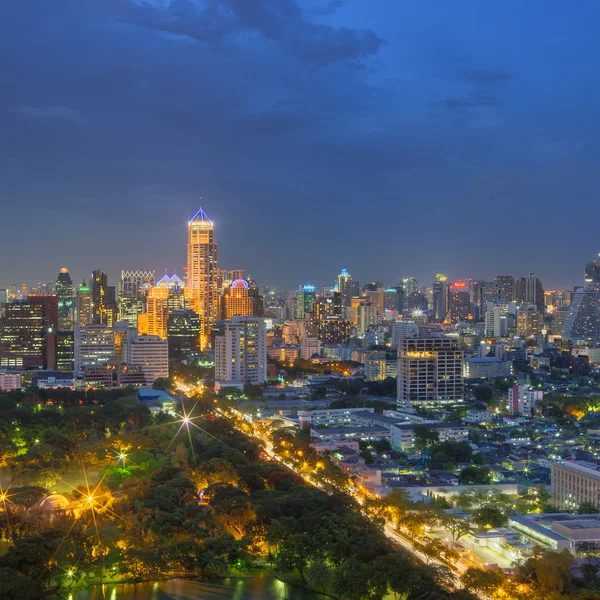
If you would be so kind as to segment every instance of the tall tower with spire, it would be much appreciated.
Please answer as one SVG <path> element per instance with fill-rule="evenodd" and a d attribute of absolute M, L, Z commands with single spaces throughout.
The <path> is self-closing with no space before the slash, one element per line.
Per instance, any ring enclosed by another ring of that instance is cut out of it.
<path fill-rule="evenodd" d="M 218 245 L 214 240 L 214 225 L 201 207 L 188 223 L 187 266 L 187 285 L 191 307 L 199 315 L 201 328 L 201 348 L 205 348 L 209 341 L 211 332 L 218 318 L 219 288 L 218 253 Z"/>

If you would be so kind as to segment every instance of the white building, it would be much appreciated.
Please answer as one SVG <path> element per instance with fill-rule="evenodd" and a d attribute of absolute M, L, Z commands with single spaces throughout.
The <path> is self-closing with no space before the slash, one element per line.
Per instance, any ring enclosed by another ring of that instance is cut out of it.
<path fill-rule="evenodd" d="M 302 339 L 301 346 L 301 358 L 305 360 L 309 360 L 314 354 L 320 355 L 321 351 L 321 341 L 317 337 L 309 335 L 305 335 Z"/>
<path fill-rule="evenodd" d="M 74 324 L 74 370 L 76 376 L 82 376 L 86 366 L 99 366 L 108 364 L 115 356 L 116 349 L 115 342 L 115 330 L 104 325 L 94 324 L 90 324 L 80 327 L 79 324 Z"/>
<path fill-rule="evenodd" d="M 447 337 L 400 338 L 398 344 L 397 400 L 399 408 L 429 404 L 462 402 L 464 398 L 463 365 L 464 353 L 459 347 L 457 340 Z"/>
<path fill-rule="evenodd" d="M 392 347 L 397 348 L 399 340 L 405 338 L 414 338 L 418 337 L 419 333 L 419 328 L 416 323 L 410 322 L 397 321 L 392 324 Z"/>
<path fill-rule="evenodd" d="M 263 318 L 247 316 L 237 316 L 219 324 L 220 331 L 215 338 L 215 378 L 217 391 L 222 387 L 236 387 L 242 390 L 244 383 L 262 384 L 267 380 L 267 351 L 265 322 Z"/>
<path fill-rule="evenodd" d="M 512 374 L 512 363 L 503 361 L 499 358 L 495 357 L 472 357 L 466 359 L 463 368 L 464 377 L 467 379 L 482 378 L 496 378 L 507 377 Z"/>
<path fill-rule="evenodd" d="M 18 374 L 0 372 L 0 391 L 7 391 L 16 390 L 21 388 L 21 376 Z"/>
<path fill-rule="evenodd" d="M 539 401 L 543 400 L 543 391 L 537 389 L 528 384 L 518 384 L 512 386 L 508 391 L 508 408 L 513 414 L 520 413 L 524 415 L 529 415 Z"/>
<path fill-rule="evenodd" d="M 142 367 L 146 381 L 146 385 L 151 386 L 157 378 L 168 378 L 169 374 L 168 353 L 168 340 L 164 340 L 156 335 L 144 335 L 138 336 L 134 334 L 129 336 L 123 345 L 123 357 L 126 363 L 130 365 L 134 365 Z"/>
<path fill-rule="evenodd" d="M 508 336 L 508 303 L 504 302 L 486 302 L 485 321 L 485 333 L 486 337 L 503 338 Z"/>
<path fill-rule="evenodd" d="M 369 327 L 377 323 L 377 306 L 375 303 L 367 302 L 361 302 L 357 310 L 357 335 L 360 337 L 364 337 Z"/>
<path fill-rule="evenodd" d="M 491 421 L 493 414 L 488 410 L 482 410 L 472 409 L 467 412 L 463 420 L 467 423 L 476 423 L 478 424 L 487 423 Z"/>
<path fill-rule="evenodd" d="M 424 426 L 437 432 L 439 442 L 451 441 L 456 442 L 468 441 L 468 430 L 467 426 L 461 423 L 451 423 L 446 422 L 442 423 L 431 423 Z M 392 446 L 409 450 L 413 448 L 415 443 L 415 434 L 414 432 L 415 424 L 411 423 L 405 424 L 398 424 L 390 426 L 391 432 L 391 442 Z"/>

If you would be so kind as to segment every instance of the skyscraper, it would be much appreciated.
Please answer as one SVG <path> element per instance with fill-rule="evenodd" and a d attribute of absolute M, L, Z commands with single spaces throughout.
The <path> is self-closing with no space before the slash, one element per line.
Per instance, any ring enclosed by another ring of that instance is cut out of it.
<path fill-rule="evenodd" d="M 448 304 L 448 312 L 451 322 L 455 323 L 460 321 L 464 321 L 468 319 L 471 313 L 471 308 L 470 295 L 467 287 L 465 283 L 460 281 L 450 285 Z"/>
<path fill-rule="evenodd" d="M 440 321 L 444 319 L 448 310 L 448 284 L 446 275 L 440 274 L 436 274 L 436 278 L 432 285 L 433 309 L 433 317 L 435 321 Z"/>
<path fill-rule="evenodd" d="M 219 331 L 215 338 L 215 379 L 218 385 L 214 387 L 234 387 L 243 388 L 243 384 L 247 382 L 257 384 L 265 383 L 267 376 L 267 361 L 266 328 L 264 319 L 247 316 L 234 317 L 230 320 L 220 322 Z"/>
<path fill-rule="evenodd" d="M 544 291 L 541 280 L 535 276 L 532 272 L 526 279 L 526 303 L 535 305 L 538 311 L 543 313 L 545 308 L 544 295 Z"/>
<path fill-rule="evenodd" d="M 138 315 L 144 313 L 146 309 L 146 295 L 149 289 L 155 285 L 155 271 L 134 270 L 134 271 L 122 270 L 117 285 L 118 320 L 128 320 L 130 328 L 136 328 Z"/>
<path fill-rule="evenodd" d="M 306 313 L 311 313 L 313 310 L 313 304 L 315 300 L 315 286 L 311 284 L 301 285 L 296 295 L 296 303 L 295 307 L 296 311 L 294 317 L 297 319 L 301 319 L 305 318 Z"/>
<path fill-rule="evenodd" d="M 73 282 L 71 277 L 67 268 L 62 268 L 59 273 L 56 283 L 56 294 L 58 301 L 59 328 L 67 331 L 72 329 L 73 321 L 73 310 L 74 306 L 73 293 Z"/>
<path fill-rule="evenodd" d="M 108 321 L 108 297 L 107 299 L 108 291 L 107 274 L 99 270 L 92 271 L 92 277 L 90 283 L 92 307 L 92 322 L 95 324 L 106 325 Z"/>
<path fill-rule="evenodd" d="M 581 344 L 596 347 L 600 344 L 600 284 L 590 284 L 589 286 L 577 288 L 569 309 L 568 314 L 565 319 L 562 327 L 561 336 L 564 341 L 569 341 L 575 344 Z"/>
<path fill-rule="evenodd" d="M 230 319 L 234 316 L 253 316 L 255 307 L 253 299 L 249 293 L 249 282 L 244 279 L 237 279 L 232 282 L 230 286 L 226 287 L 221 298 L 221 315 L 223 319 Z"/>
<path fill-rule="evenodd" d="M 513 275 L 498 275 L 495 280 L 496 285 L 499 291 L 500 299 L 508 302 L 512 302 L 514 297 L 514 287 L 515 283 Z"/>
<path fill-rule="evenodd" d="M 188 223 L 187 266 L 187 285 L 190 294 L 191 308 L 199 315 L 201 326 L 201 347 L 204 348 L 209 342 L 212 330 L 218 318 L 219 303 L 218 298 L 219 289 L 218 246 L 214 239 L 214 225 L 201 207 Z"/>
<path fill-rule="evenodd" d="M 349 306 L 353 291 L 352 284 L 352 278 L 350 274 L 347 269 L 342 269 L 340 273 L 337 277 L 337 291 L 342 294 L 344 306 Z"/>
<path fill-rule="evenodd" d="M 84 280 L 78 288 L 76 296 L 76 313 L 75 318 L 80 327 L 83 327 L 93 322 L 91 291 L 85 280 Z"/>
<path fill-rule="evenodd" d="M 170 360 L 181 361 L 191 357 L 198 356 L 200 349 L 200 322 L 196 313 L 191 310 L 173 310 L 169 316 L 167 326 L 168 351 Z"/>

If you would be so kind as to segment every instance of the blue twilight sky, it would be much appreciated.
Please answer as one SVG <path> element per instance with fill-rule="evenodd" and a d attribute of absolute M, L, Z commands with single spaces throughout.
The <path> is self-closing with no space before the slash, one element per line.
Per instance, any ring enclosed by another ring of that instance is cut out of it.
<path fill-rule="evenodd" d="M 114 280 L 121 268 L 181 269 L 185 261 L 186 222 L 201 203 L 216 224 L 221 267 L 247 269 L 261 284 L 294 287 L 303 282 L 330 283 L 344 266 L 361 282 L 383 279 L 388 285 L 409 274 L 428 284 L 437 271 L 453 277 L 491 278 L 498 273 L 538 273 L 547 287 L 572 285 L 581 282 L 583 265 L 600 248 L 598 195 L 600 78 L 600 5 L 597 1 L 289 0 L 21 0 L 0 2 L 0 240 L 0 284 L 53 280 L 63 265 L 78 279 L 100 267 Z"/>

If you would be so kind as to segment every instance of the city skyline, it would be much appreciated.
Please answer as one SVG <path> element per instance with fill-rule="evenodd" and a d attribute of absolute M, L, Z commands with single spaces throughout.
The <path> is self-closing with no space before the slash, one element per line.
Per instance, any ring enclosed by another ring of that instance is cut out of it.
<path fill-rule="evenodd" d="M 469 1 L 448 7 L 348 1 L 325 4 L 311 0 L 257 1 L 246 11 L 234 0 L 214 1 L 219 16 L 211 20 L 204 2 L 65 1 L 60 12 L 36 0 L 0 8 L 1 65 L 7 92 L 0 98 L 0 168 L 5 214 L 0 230 L 5 246 L 19 250 L 0 257 L 1 284 L 43 280 L 65 265 L 77 280 L 99 266 L 114 280 L 121 268 L 185 265 L 185 250 L 177 243 L 186 219 L 201 195 L 218 227 L 222 265 L 245 267 L 259 282 L 288 289 L 304 281 L 327 282 L 344 266 L 360 281 L 375 278 L 390 281 L 409 273 L 424 281 L 440 270 L 453 279 L 536 272 L 549 287 L 568 288 L 580 282 L 580 267 L 597 249 L 593 219 L 578 218 L 576 228 L 565 226 L 571 205 L 583 216 L 594 210 L 595 167 L 598 157 L 594 114 L 600 91 L 586 64 L 598 51 L 598 4 L 582 1 L 566 13 L 558 3 L 532 2 L 519 8 L 519 19 L 509 5 L 486 6 Z"/>

